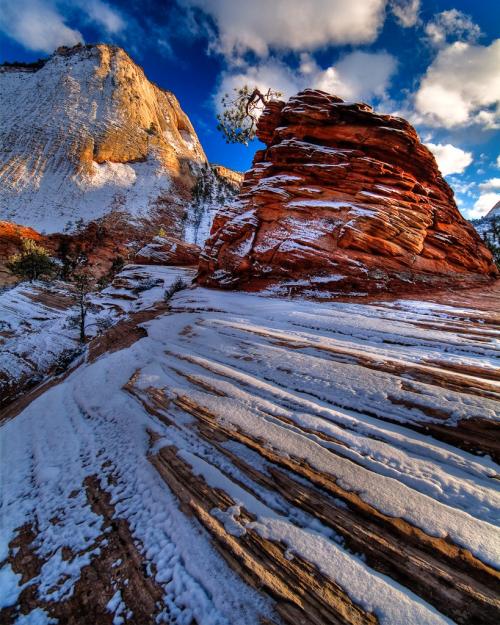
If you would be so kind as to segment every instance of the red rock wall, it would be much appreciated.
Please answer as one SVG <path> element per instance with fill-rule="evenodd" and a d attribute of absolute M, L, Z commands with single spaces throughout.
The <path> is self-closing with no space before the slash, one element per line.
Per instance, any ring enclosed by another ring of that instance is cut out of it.
<path fill-rule="evenodd" d="M 224 288 L 260 289 L 272 286 L 285 292 L 352 292 L 403 291 L 452 285 L 469 286 L 489 281 L 498 274 L 491 257 L 475 230 L 459 213 L 451 189 L 440 174 L 433 156 L 420 141 L 414 128 L 403 119 L 377 114 L 366 104 L 347 104 L 338 98 L 319 91 L 306 90 L 286 102 L 271 102 L 259 120 L 258 137 L 268 147 L 256 153 L 252 169 L 246 174 L 238 201 L 218 212 L 201 259 L 198 280 L 202 284 Z"/>

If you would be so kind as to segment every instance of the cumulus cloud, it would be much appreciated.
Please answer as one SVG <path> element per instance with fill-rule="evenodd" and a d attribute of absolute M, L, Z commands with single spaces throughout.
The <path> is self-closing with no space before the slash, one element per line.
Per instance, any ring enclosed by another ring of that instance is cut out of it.
<path fill-rule="evenodd" d="M 473 208 L 468 212 L 468 216 L 472 219 L 479 218 L 487 214 L 500 200 L 500 193 L 490 192 L 482 194 L 474 204 Z"/>
<path fill-rule="evenodd" d="M 490 179 L 485 181 L 479 184 L 479 188 L 483 191 L 492 191 L 499 190 L 500 192 L 500 178 L 492 178 Z"/>
<path fill-rule="evenodd" d="M 472 153 L 465 151 L 450 144 L 440 144 L 429 143 L 425 144 L 434 155 L 440 170 L 444 176 L 455 173 L 461 173 L 473 162 Z"/>
<path fill-rule="evenodd" d="M 386 0 L 290 0 L 253 0 L 249 2 L 236 2 L 232 0 L 178 0 L 183 7 L 194 7 L 209 15 L 216 26 L 217 34 L 213 46 L 228 58 L 250 51 L 261 57 L 267 56 L 271 47 L 278 50 L 309 51 L 331 44 L 351 44 L 372 43 L 376 38 L 384 22 Z"/>
<path fill-rule="evenodd" d="M 436 46 L 441 46 L 445 44 L 449 41 L 464 41 L 470 43 L 474 43 L 478 40 L 482 33 L 480 27 L 474 23 L 471 17 L 455 9 L 451 9 L 437 14 L 426 25 L 424 29 L 426 35 L 430 43 Z"/>
<path fill-rule="evenodd" d="M 473 191 L 476 186 L 476 182 L 472 181 L 468 182 L 464 181 L 459 178 L 451 176 L 448 180 L 455 192 L 460 194 L 469 196 L 473 197 Z"/>
<path fill-rule="evenodd" d="M 496 165 L 499 169 L 500 167 L 500 155 L 499 155 L 496 160 Z"/>
<path fill-rule="evenodd" d="M 371 53 L 356 51 L 345 56 L 335 65 L 323 71 L 318 71 L 313 80 L 313 86 L 328 92 L 333 93 L 347 100 L 353 100 L 364 99 L 369 100 L 375 97 L 384 97 L 390 84 L 391 79 L 397 69 L 397 62 L 395 58 L 386 52 Z"/>
<path fill-rule="evenodd" d="M 272 88 L 281 92 L 285 99 L 307 87 L 320 89 L 334 94 L 347 100 L 368 100 L 385 97 L 391 79 L 397 68 L 397 60 L 386 52 L 369 53 L 356 51 L 341 58 L 337 64 L 323 70 L 309 53 L 300 54 L 300 63 L 298 69 L 293 69 L 276 58 L 270 58 L 252 66 L 243 66 L 237 71 L 226 72 L 222 77 L 216 99 L 219 104 L 221 96 L 245 84 L 251 87 L 257 87 L 262 91 Z"/>
<path fill-rule="evenodd" d="M 419 20 L 420 0 L 391 0 L 389 4 L 391 10 L 400 25 L 405 28 L 409 28 L 415 26 Z"/>
<path fill-rule="evenodd" d="M 63 45 L 72 46 L 84 40 L 81 33 L 67 25 L 64 18 L 54 4 L 40 0 L 19 0 L 14 3 L 4 3 L 0 12 L 0 30 L 27 49 L 50 53 L 57 47 Z"/>
<path fill-rule="evenodd" d="M 487 128 L 497 128 L 500 123 L 500 39 L 497 39 L 488 46 L 473 45 L 462 42 L 456 42 L 440 50 L 421 81 L 415 99 L 416 109 L 429 125 L 451 127 L 476 123 Z"/>

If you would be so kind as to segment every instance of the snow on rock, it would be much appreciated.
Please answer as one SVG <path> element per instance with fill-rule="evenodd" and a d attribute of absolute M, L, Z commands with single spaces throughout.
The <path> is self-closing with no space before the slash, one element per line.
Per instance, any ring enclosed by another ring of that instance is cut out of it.
<path fill-rule="evenodd" d="M 159 593 L 151 604 L 151 622 L 216 624 L 272 622 L 278 624 L 339 622 L 351 625 L 444 625 L 468 623 L 497 624 L 500 605 L 497 592 L 500 563 L 500 496 L 498 488 L 500 386 L 497 373 L 500 343 L 497 321 L 498 288 L 482 295 L 492 306 L 481 308 L 471 294 L 448 302 L 399 300 L 365 304 L 293 300 L 192 288 L 174 295 L 166 312 L 142 324 L 147 335 L 130 345 L 85 362 L 1 426 L 4 465 L 10 467 L 12 476 L 3 487 L 4 527 L 1 552 L 7 556 L 9 597 L 19 596 L 8 610 L 42 610 L 50 619 L 64 613 L 64 606 L 78 605 L 81 622 L 98 622 L 102 618 L 134 622 L 149 581 Z M 101 552 L 117 532 L 110 527 L 105 504 L 97 508 L 88 497 L 88 481 L 96 478 L 122 539 L 137 551 L 135 556 L 113 555 L 92 604 L 84 603 L 87 567 L 101 567 Z M 21 528 L 35 521 L 36 540 L 30 545 L 43 568 L 20 583 L 22 560 L 15 555 Z M 116 574 L 134 560 L 147 575 L 138 587 L 137 576 Z M 186 269 L 162 268 L 163 279 L 171 282 Z M 127 272 L 157 272 L 157 267 L 131 268 Z M 36 590 L 37 601 L 28 605 L 29 587 Z M 107 295 L 120 295 L 119 283 Z"/>
<path fill-rule="evenodd" d="M 151 242 L 139 250 L 135 257 L 135 262 L 139 264 L 151 264 L 180 266 L 193 265 L 197 265 L 200 252 L 199 246 L 167 236 L 156 236 Z"/>
<path fill-rule="evenodd" d="M 150 82 L 142 70 L 122 49 L 112 45 L 98 44 L 59 49 L 49 58 L 30 67 L 15 64 L 0 66 L 0 248 L 0 283 L 9 283 L 4 261 L 21 246 L 11 231 L 21 234 L 28 226 L 34 236 L 56 253 L 61 243 L 83 248 L 97 277 L 107 272 L 117 255 L 128 259 L 162 230 L 172 237 L 202 246 L 208 235 L 215 210 L 231 199 L 241 185 L 241 174 L 219 165 L 209 165 L 194 128 L 174 95 Z"/>
<path fill-rule="evenodd" d="M 267 148 L 256 152 L 252 169 L 246 173 L 239 197 L 216 214 L 200 263 L 199 280 L 202 285 L 226 288 L 242 288 L 253 291 L 278 286 L 285 281 L 308 281 L 331 274 L 343 274 L 345 279 L 332 285 L 323 280 L 321 292 L 403 292 L 449 286 L 474 286 L 492 281 L 499 274 L 491 255 L 473 228 L 459 213 L 450 188 L 440 174 L 433 156 L 421 143 L 413 127 L 403 119 L 377 114 L 367 104 L 346 104 L 333 95 L 308 89 L 286 102 L 271 101 L 259 119 L 257 133 Z M 311 284 L 304 284 L 298 291 L 311 292 Z"/>
<path fill-rule="evenodd" d="M 168 204 L 169 198 L 181 196 L 187 201 L 196 179 L 196 171 L 206 163 L 206 157 L 190 122 L 172 93 L 159 88 L 147 80 L 143 72 L 121 48 L 100 44 L 59 50 L 41 67 L 30 71 L 15 67 L 0 67 L 0 218 L 31 226 L 39 231 L 60 232 L 79 219 L 85 222 L 102 217 L 114 209 L 124 211 L 133 218 L 143 217 L 157 210 L 172 211 Z"/>

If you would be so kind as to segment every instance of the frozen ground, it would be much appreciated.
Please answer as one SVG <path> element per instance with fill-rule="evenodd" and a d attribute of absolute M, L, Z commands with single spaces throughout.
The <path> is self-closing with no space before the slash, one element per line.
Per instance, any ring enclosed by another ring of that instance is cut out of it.
<path fill-rule="evenodd" d="M 145 324 L 148 335 L 125 348 L 86 361 L 1 427 L 3 515 L 0 580 L 1 623 L 63 623 L 69 609 L 78 623 L 257 624 L 261 622 L 408 625 L 499 622 L 498 573 L 500 562 L 500 499 L 498 471 L 498 425 L 500 415 L 498 362 L 500 333 L 497 313 L 427 302 L 403 301 L 370 304 L 320 303 L 192 288 L 176 294 L 168 311 Z M 96 583 L 90 572 L 101 571 L 117 532 L 130 551 L 115 558 Z M 161 280 L 171 281 L 184 270 L 162 268 Z M 154 596 L 146 620 L 140 610 Z M 129 563 L 140 561 L 143 578 Z M 134 302 L 135 306 L 152 305 L 153 291 L 146 302 Z"/>

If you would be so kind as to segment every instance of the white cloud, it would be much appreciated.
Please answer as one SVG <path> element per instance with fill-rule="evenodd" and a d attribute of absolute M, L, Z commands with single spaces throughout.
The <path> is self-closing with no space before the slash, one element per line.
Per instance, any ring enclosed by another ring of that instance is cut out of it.
<path fill-rule="evenodd" d="M 492 178 L 479 184 L 479 188 L 483 191 L 491 191 L 500 190 L 500 178 Z"/>
<path fill-rule="evenodd" d="M 109 33 L 114 34 L 118 33 L 124 29 L 126 24 L 121 15 L 113 8 L 101 0 L 83 0 L 78 3 L 82 11 L 84 11 L 90 20 L 102 27 Z"/>
<path fill-rule="evenodd" d="M 476 186 L 476 182 L 472 181 L 468 182 L 464 181 L 459 178 L 451 176 L 453 177 L 448 178 L 448 181 L 452 187 L 455 192 L 460 194 L 469 196 L 473 197 L 473 191 Z"/>
<path fill-rule="evenodd" d="M 230 60 L 235 55 L 251 51 L 262 57 L 267 56 L 270 48 L 281 50 L 310 51 L 331 44 L 352 44 L 371 43 L 376 39 L 385 19 L 386 0 L 253 0 L 246 2 L 237 2 L 233 0 L 179 0 L 184 7 L 197 7 L 212 17 L 219 35 L 213 45 Z"/>
<path fill-rule="evenodd" d="M 471 45 L 463 42 L 456 42 L 439 51 L 435 59 L 428 69 L 421 82 L 415 98 L 416 109 L 429 125 L 450 127 L 475 123 L 487 128 L 496 128 L 500 122 L 500 39 L 496 39 L 490 46 Z"/>
<path fill-rule="evenodd" d="M 446 44 L 448 40 L 457 41 L 464 41 L 470 43 L 474 43 L 478 40 L 482 33 L 480 27 L 472 21 L 471 17 L 455 9 L 451 9 L 437 14 L 426 25 L 424 30 L 430 43 L 436 46 L 441 46 Z"/>
<path fill-rule="evenodd" d="M 468 217 L 472 219 L 479 218 L 487 214 L 500 200 L 500 193 L 490 192 L 481 195 L 475 203 L 473 208 L 468 211 Z"/>
<path fill-rule="evenodd" d="M 374 97 L 384 97 L 390 84 L 391 79 L 397 69 L 397 62 L 395 58 L 386 52 L 371 53 L 356 51 L 342 58 L 336 65 L 318 73 L 315 78 L 313 86 L 348 100 L 370 99 Z"/>
<path fill-rule="evenodd" d="M 434 155 L 441 172 L 444 176 L 455 173 L 462 173 L 468 165 L 472 164 L 472 153 L 465 151 L 450 144 L 438 144 L 429 143 L 425 144 Z"/>
<path fill-rule="evenodd" d="M 500 155 L 499 155 L 496 160 L 496 165 L 499 169 L 500 167 Z"/>
<path fill-rule="evenodd" d="M 232 89 L 246 84 L 251 87 L 257 87 L 262 91 L 271 88 L 282 92 L 285 99 L 308 87 L 320 89 L 334 94 L 348 100 L 367 100 L 384 97 L 397 67 L 397 60 L 387 52 L 369 53 L 356 51 L 341 58 L 337 64 L 326 69 L 320 68 L 312 56 L 307 53 L 301 53 L 299 67 L 295 70 L 279 60 L 271 58 L 253 66 L 246 66 L 237 71 L 226 72 L 223 76 L 216 97 L 218 104 L 223 93 L 230 93 Z"/>
<path fill-rule="evenodd" d="M 397 21 L 402 27 L 407 28 L 415 26 L 419 20 L 420 0 L 390 0 L 389 6 Z"/>
<path fill-rule="evenodd" d="M 84 40 L 81 33 L 67 26 L 64 18 L 59 12 L 54 4 L 40 0 L 18 0 L 14 3 L 4 3 L 0 12 L 0 31 L 26 48 L 32 50 L 41 51 L 49 53 L 60 45 L 72 46 Z"/>
<path fill-rule="evenodd" d="M 83 41 L 83 36 L 79 31 L 68 26 L 67 22 L 66 13 L 74 16 L 76 10 L 82 18 L 94 23 L 110 34 L 116 34 L 124 30 L 126 23 L 120 14 L 108 4 L 102 0 L 18 0 L 14 2 L 3 3 L 0 13 L 0 30 L 9 37 L 28 49 L 50 53 L 60 46 L 72 46 Z"/>

